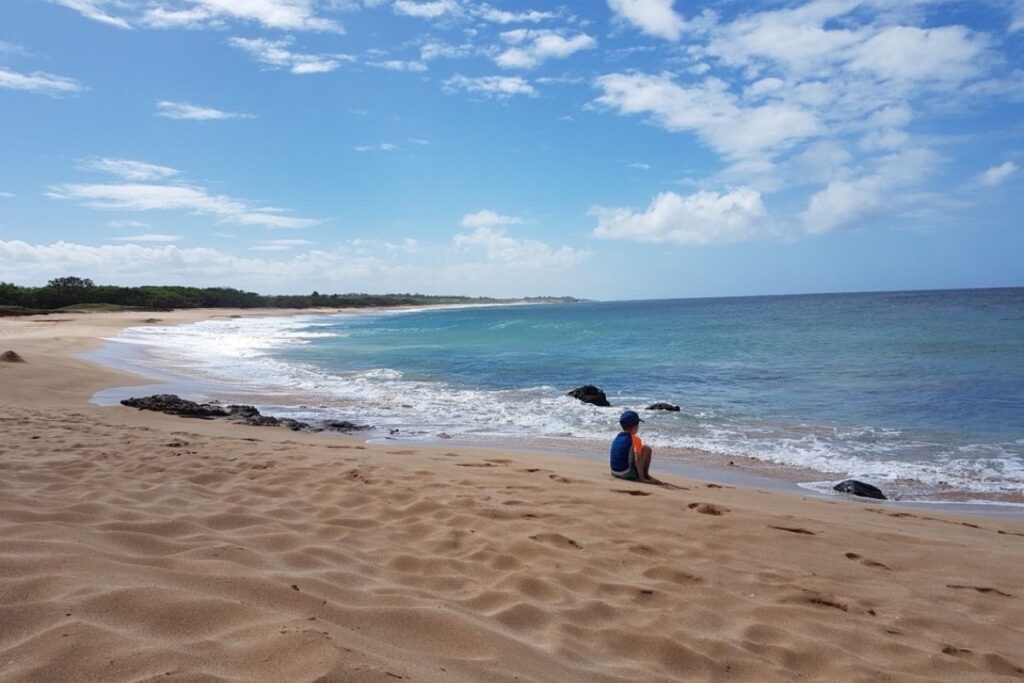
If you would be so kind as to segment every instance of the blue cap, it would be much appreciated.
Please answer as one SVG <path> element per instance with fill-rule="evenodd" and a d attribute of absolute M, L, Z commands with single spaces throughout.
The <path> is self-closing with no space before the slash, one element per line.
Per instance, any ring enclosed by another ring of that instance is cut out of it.
<path fill-rule="evenodd" d="M 620 425 L 625 426 L 632 426 L 644 421 L 639 416 L 637 412 L 630 410 L 626 410 L 620 417 Z"/>

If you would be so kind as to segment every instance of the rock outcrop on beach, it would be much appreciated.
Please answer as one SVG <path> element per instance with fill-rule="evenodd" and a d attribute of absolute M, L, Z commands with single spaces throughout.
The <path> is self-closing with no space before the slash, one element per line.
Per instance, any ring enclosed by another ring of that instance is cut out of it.
<path fill-rule="evenodd" d="M 19 354 L 12 350 L 8 350 L 0 354 L 0 361 L 4 362 L 15 363 L 24 363 L 24 360 Z"/>
<path fill-rule="evenodd" d="M 874 486 L 860 481 L 850 479 L 839 483 L 832 488 L 836 491 L 858 496 L 882 500 L 887 500 L 887 497 L 883 494 L 881 490 Z"/>
<path fill-rule="evenodd" d="M 680 406 L 671 403 L 659 402 L 647 406 L 646 410 L 656 410 L 674 412 L 678 412 L 681 410 Z"/>
<path fill-rule="evenodd" d="M 173 394 L 161 394 L 138 398 L 130 398 L 122 400 L 121 404 L 130 407 L 134 407 L 140 410 L 150 410 L 178 416 L 206 419 L 217 417 L 226 417 L 230 414 L 224 407 L 213 404 L 202 404 L 181 398 Z"/>
<path fill-rule="evenodd" d="M 605 392 L 599 388 L 593 385 L 585 385 L 567 392 L 567 395 L 583 402 L 602 407 L 611 407 L 608 401 Z"/>
<path fill-rule="evenodd" d="M 347 432 L 369 429 L 369 425 L 361 425 L 345 420 L 327 420 L 317 424 L 313 424 L 289 418 L 280 418 L 262 414 L 255 406 L 234 404 L 225 406 L 214 403 L 200 403 L 185 399 L 173 394 L 159 394 L 140 398 L 130 398 L 122 400 L 120 404 L 142 410 L 150 410 L 183 417 L 206 419 L 224 418 L 234 422 L 255 426 L 283 426 L 295 431 L 317 432 L 325 430 Z"/>

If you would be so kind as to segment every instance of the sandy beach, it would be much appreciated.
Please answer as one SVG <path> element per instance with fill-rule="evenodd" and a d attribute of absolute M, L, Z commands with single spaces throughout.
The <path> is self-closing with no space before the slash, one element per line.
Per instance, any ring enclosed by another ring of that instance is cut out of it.
<path fill-rule="evenodd" d="M 154 316 L 166 325 L 218 315 L 267 315 L 266 311 L 181 311 L 169 313 L 95 313 L 0 319 L 0 353 L 13 349 L 25 362 L 0 362 L 0 681 L 797 681 L 1007 681 L 1024 679 L 1024 524 L 1009 520 L 908 509 L 863 501 L 836 501 L 666 477 L 672 489 L 616 481 L 599 462 L 448 446 L 367 445 L 357 438 L 186 419 L 88 403 L 97 389 L 140 383 L 138 378 L 87 362 L 74 354 L 99 347 L 102 338 Z"/>

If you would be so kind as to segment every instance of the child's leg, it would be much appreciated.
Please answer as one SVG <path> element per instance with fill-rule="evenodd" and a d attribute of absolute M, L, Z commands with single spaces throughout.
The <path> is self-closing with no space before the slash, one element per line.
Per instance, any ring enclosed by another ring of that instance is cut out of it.
<path fill-rule="evenodd" d="M 637 459 L 638 469 L 641 481 L 660 484 L 662 482 L 650 476 L 649 472 L 653 456 L 652 447 L 644 445 L 641 453 Z"/>

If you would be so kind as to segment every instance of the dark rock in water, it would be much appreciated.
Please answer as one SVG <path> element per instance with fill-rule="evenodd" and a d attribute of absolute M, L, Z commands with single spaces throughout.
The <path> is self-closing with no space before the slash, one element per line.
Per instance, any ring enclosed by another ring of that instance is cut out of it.
<path fill-rule="evenodd" d="M 151 410 L 184 417 L 190 417 L 208 419 L 216 417 L 225 417 L 229 415 L 228 411 L 219 406 L 208 404 L 201 404 L 181 398 L 172 394 L 160 394 L 142 398 L 131 398 L 120 401 L 122 405 L 133 407 L 143 410 Z"/>
<path fill-rule="evenodd" d="M 586 385 L 573 389 L 566 394 L 585 403 L 603 407 L 611 407 L 608 401 L 605 392 L 593 385 Z"/>
<path fill-rule="evenodd" d="M 279 424 L 287 427 L 293 431 L 310 431 L 314 432 L 321 431 L 320 429 L 312 426 L 307 423 L 289 418 L 280 418 L 266 417 L 263 419 L 274 420 Z"/>
<path fill-rule="evenodd" d="M 19 354 L 12 350 L 8 350 L 0 354 L 0 361 L 4 362 L 17 363 L 24 363 L 25 361 Z"/>
<path fill-rule="evenodd" d="M 227 409 L 231 416 L 246 419 L 261 417 L 261 414 L 258 409 L 250 405 L 240 405 L 234 404 L 228 406 Z"/>
<path fill-rule="evenodd" d="M 645 409 L 650 410 L 658 410 L 665 411 L 678 412 L 681 410 L 680 406 L 668 403 L 661 402 L 650 405 Z"/>
<path fill-rule="evenodd" d="M 329 420 L 322 423 L 323 428 L 329 430 L 345 432 L 349 432 L 370 429 L 369 425 L 361 425 L 345 420 Z M 399 430 L 391 430 L 392 435 Z"/>
<path fill-rule="evenodd" d="M 851 479 L 839 483 L 833 487 L 835 491 L 852 494 L 858 496 L 882 500 L 887 500 L 887 497 L 875 486 Z"/>

